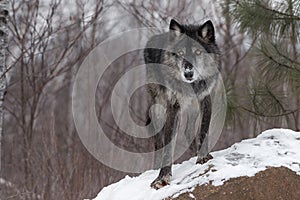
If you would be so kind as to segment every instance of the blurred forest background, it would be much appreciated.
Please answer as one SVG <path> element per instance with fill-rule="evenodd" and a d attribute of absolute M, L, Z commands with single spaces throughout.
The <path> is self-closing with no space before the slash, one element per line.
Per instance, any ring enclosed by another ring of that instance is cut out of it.
<path fill-rule="evenodd" d="M 1 140 L 1 156 L 0 193 L 1 199 L 59 199 L 70 200 L 94 197 L 105 186 L 122 178 L 127 174 L 107 167 L 95 159 L 88 152 L 82 144 L 77 134 L 72 117 L 71 102 L 72 86 L 76 73 L 87 54 L 101 42 L 116 33 L 140 27 L 158 27 L 167 28 L 171 17 L 182 23 L 200 24 L 210 18 L 215 26 L 217 41 L 222 53 L 223 77 L 226 88 L 228 105 L 226 123 L 215 150 L 225 148 L 242 139 L 254 137 L 264 130 L 275 127 L 289 128 L 300 131 L 300 32 L 300 0 L 262 0 L 247 0 L 231 1 L 227 0 L 209 1 L 179 1 L 169 0 L 161 1 L 85 0 L 66 1 L 62 0 L 10 0 L 7 5 L 7 10 L 1 5 L 0 18 L 1 32 L 0 37 L 8 43 L 6 58 L 6 70 L 1 72 L 1 80 L 5 75 L 7 82 L 6 93 L 3 104 L 3 128 Z M 117 60 L 106 78 L 108 82 L 98 89 L 96 107 L 100 121 L 106 115 L 105 107 L 109 104 L 110 86 L 122 71 L 143 61 L 143 57 L 132 53 Z M 107 127 L 120 145 L 131 143 L 131 138 L 119 137 L 118 127 L 106 120 Z M 188 152 L 181 160 L 188 158 Z M 2 28 L 7 24 L 8 30 Z"/>

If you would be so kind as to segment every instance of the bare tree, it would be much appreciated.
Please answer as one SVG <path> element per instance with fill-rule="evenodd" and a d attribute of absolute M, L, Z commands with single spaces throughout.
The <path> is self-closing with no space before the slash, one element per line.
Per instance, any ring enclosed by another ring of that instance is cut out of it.
<path fill-rule="evenodd" d="M 82 155 L 77 152 L 72 151 L 79 142 L 72 142 L 74 136 L 66 133 L 74 133 L 70 116 L 63 122 L 59 121 L 55 111 L 60 102 L 59 93 L 67 88 L 67 105 L 70 105 L 72 78 L 78 68 L 79 64 L 99 40 L 96 33 L 97 21 L 103 9 L 103 1 L 94 1 L 95 8 L 87 17 L 83 1 L 74 2 L 75 13 L 65 13 L 65 8 L 62 1 L 37 1 L 11 1 L 9 5 L 12 11 L 9 20 L 9 56 L 10 60 L 8 68 L 5 73 L 10 76 L 7 99 L 5 103 L 6 119 L 5 140 L 7 145 L 3 147 L 5 151 L 4 164 L 4 169 L 1 173 L 1 177 L 9 178 L 18 189 L 19 193 L 15 194 L 21 199 L 55 199 L 62 195 L 66 199 L 76 199 L 85 192 L 78 190 L 78 194 L 70 192 L 73 186 L 69 184 L 76 174 L 75 170 L 81 166 L 75 164 Z M 65 109 L 65 117 L 71 114 L 71 110 Z M 18 149 L 8 148 L 13 144 L 18 144 Z M 58 129 L 66 131 L 61 136 Z M 68 151 L 62 154 L 62 147 Z M 83 42 L 86 37 L 90 39 Z M 66 157 L 68 162 L 64 163 Z M 70 142 L 65 143 L 65 139 Z"/>
<path fill-rule="evenodd" d="M 3 105 L 4 97 L 6 90 L 6 85 L 7 85 L 5 73 L 6 71 L 6 65 L 7 45 L 7 38 L 8 32 L 7 27 L 8 7 L 8 2 L 6 1 L 1 1 L 0 4 L 0 158 L 1 156 L 1 145 L 2 141 L 3 123 Z M 0 161 L 0 171 L 1 169 L 1 159 Z"/>

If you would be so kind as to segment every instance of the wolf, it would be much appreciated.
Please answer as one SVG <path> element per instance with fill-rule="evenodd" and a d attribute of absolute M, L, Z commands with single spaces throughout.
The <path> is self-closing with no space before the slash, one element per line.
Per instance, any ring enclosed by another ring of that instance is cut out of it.
<path fill-rule="evenodd" d="M 171 19 L 168 32 L 156 35 L 149 39 L 144 50 L 144 58 L 146 66 L 146 75 L 148 80 L 159 80 L 161 84 L 147 84 L 147 93 L 150 105 L 157 104 L 163 105 L 165 109 L 165 120 L 163 125 L 159 124 L 163 121 L 159 112 L 149 108 L 147 115 L 147 125 L 149 125 L 149 131 L 156 130 L 157 127 L 162 127 L 154 137 L 154 146 L 156 151 L 163 149 L 160 153 L 155 155 L 155 167 L 160 168 L 159 176 L 151 183 L 151 187 L 157 189 L 169 184 L 172 173 L 171 169 L 173 160 L 174 145 L 171 141 L 179 134 L 185 134 L 187 139 L 191 141 L 190 149 L 197 155 L 197 163 L 203 164 L 213 157 L 208 153 L 208 132 L 212 113 L 211 92 L 215 86 L 221 70 L 220 52 L 215 40 L 215 32 L 213 24 L 210 20 L 201 25 L 187 25 L 178 23 L 175 19 Z M 188 122 L 184 133 L 178 133 L 178 126 L 180 125 L 179 116 L 182 110 L 189 113 L 187 120 Z M 198 125 L 199 129 L 195 130 L 195 125 L 199 116 L 201 116 L 201 125 Z M 194 109 L 195 102 L 199 104 L 199 109 Z M 150 123 L 156 119 L 157 123 Z M 159 65 L 168 67 L 163 68 Z M 195 112 L 197 110 L 201 112 Z"/>

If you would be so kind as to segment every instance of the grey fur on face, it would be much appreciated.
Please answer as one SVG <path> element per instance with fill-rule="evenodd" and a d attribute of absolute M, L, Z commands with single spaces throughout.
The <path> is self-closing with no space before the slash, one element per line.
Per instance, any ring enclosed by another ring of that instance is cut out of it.
<path fill-rule="evenodd" d="M 215 75 L 219 73 L 219 53 L 211 52 L 201 45 L 195 40 L 187 36 L 182 34 L 174 40 L 179 42 L 173 46 L 171 45 L 166 48 L 171 50 L 167 52 L 163 58 L 162 63 L 174 68 L 177 73 L 179 73 L 174 76 L 178 79 L 185 82 L 190 83 L 197 81 L 205 80 L 207 78 Z"/>

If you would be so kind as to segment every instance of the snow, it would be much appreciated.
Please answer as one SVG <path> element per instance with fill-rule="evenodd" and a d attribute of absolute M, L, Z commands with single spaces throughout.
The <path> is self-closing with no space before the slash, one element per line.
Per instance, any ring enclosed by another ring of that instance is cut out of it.
<path fill-rule="evenodd" d="M 119 182 L 110 185 L 102 189 L 95 200 L 124 200 L 128 199 L 135 200 L 145 200 L 143 199 L 159 200 L 170 196 L 175 197 L 182 193 L 191 192 L 195 186 L 205 184 L 211 183 L 216 186 L 222 185 L 226 181 L 232 178 L 244 176 L 253 176 L 257 173 L 264 170 L 269 167 L 278 167 L 283 166 L 288 168 L 300 175 L 300 133 L 285 129 L 274 129 L 263 132 L 256 138 L 244 140 L 224 150 L 212 152 L 214 158 L 203 165 L 195 164 L 196 160 L 195 157 L 180 164 L 173 165 L 173 174 L 170 185 L 158 190 L 152 189 L 149 184 L 158 176 L 158 170 L 150 170 L 145 172 L 137 177 L 131 177 L 127 176 Z"/>

